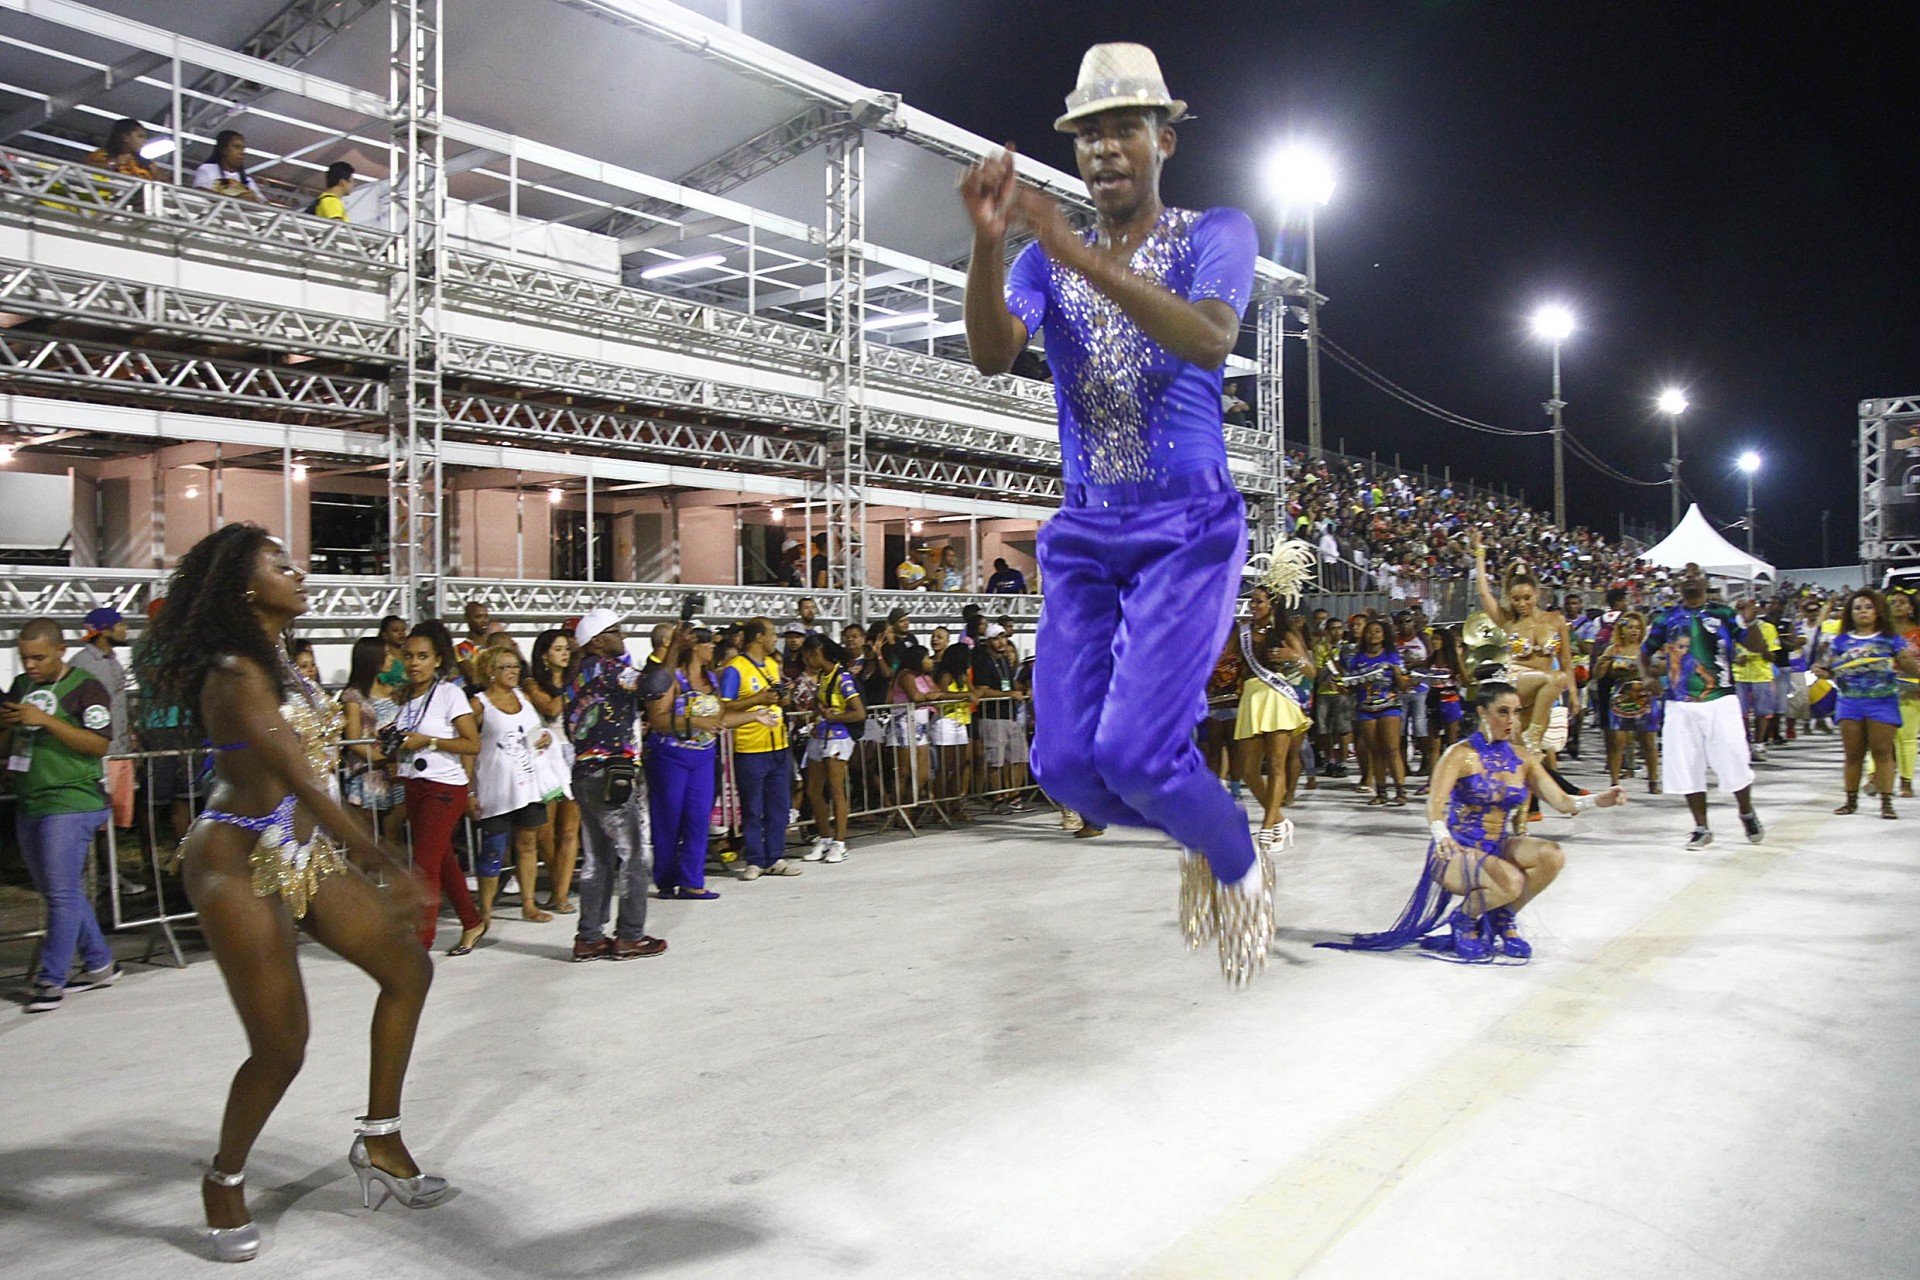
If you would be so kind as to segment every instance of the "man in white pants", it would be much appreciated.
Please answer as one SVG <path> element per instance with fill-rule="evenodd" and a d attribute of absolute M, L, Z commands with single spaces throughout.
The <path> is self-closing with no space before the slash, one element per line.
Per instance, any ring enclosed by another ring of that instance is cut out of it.
<path fill-rule="evenodd" d="M 1745 627 L 1725 603 L 1709 603 L 1706 579 L 1696 566 L 1690 566 L 1681 581 L 1681 603 L 1655 616 L 1642 651 L 1666 684 L 1661 750 L 1666 789 L 1684 793 L 1695 826 L 1685 847 L 1698 850 L 1712 843 L 1706 806 L 1707 770 L 1712 769 L 1719 789 L 1733 793 L 1748 840 L 1759 844 L 1766 832 L 1751 803 L 1752 772 L 1745 727 L 1733 681 L 1736 645 L 1755 652 L 1764 652 L 1760 629 Z"/>

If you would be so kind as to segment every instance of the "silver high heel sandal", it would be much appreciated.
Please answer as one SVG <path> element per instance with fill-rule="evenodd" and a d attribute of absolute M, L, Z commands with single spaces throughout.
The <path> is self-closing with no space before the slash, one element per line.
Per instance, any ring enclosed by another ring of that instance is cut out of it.
<path fill-rule="evenodd" d="M 365 1137 L 390 1135 L 399 1132 L 402 1120 L 397 1116 L 384 1119 L 358 1118 L 355 1139 L 349 1151 L 349 1162 L 358 1178 L 363 1197 L 363 1208 L 377 1209 L 371 1194 L 372 1185 L 377 1182 L 383 1187 L 385 1194 L 408 1208 L 423 1208 L 437 1205 L 454 1190 L 446 1178 L 422 1173 L 411 1177 L 399 1177 L 372 1164 L 364 1142 Z"/>
<path fill-rule="evenodd" d="M 262 1245 L 262 1237 L 257 1224 L 251 1221 L 241 1226 L 233 1228 L 206 1228 L 205 1235 L 214 1260 L 225 1262 L 244 1262 L 256 1257 Z M 206 1181 L 228 1188 L 241 1186 L 244 1182 L 244 1170 L 229 1175 L 217 1169 L 210 1163 L 204 1176 Z"/>
<path fill-rule="evenodd" d="M 1269 852 L 1287 852 L 1294 846 L 1294 825 L 1291 819 L 1283 819 L 1281 823 L 1272 829 L 1273 833 L 1273 839 L 1269 848 Z"/>

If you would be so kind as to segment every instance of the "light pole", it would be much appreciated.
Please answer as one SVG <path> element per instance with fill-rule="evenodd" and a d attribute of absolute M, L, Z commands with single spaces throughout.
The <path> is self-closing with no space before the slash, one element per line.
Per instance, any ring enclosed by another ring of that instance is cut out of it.
<path fill-rule="evenodd" d="M 1668 415 L 1670 424 L 1670 457 L 1668 462 L 1670 497 L 1671 526 L 1677 528 L 1681 518 L 1680 462 L 1678 425 L 1680 416 L 1689 406 L 1685 393 L 1676 387 L 1662 390 L 1656 399 L 1657 409 Z"/>
<path fill-rule="evenodd" d="M 1315 209 L 1329 201 L 1334 184 L 1332 167 L 1322 152 L 1296 143 L 1274 154 L 1266 169 L 1266 184 L 1283 211 L 1304 207 L 1306 221 L 1308 449 L 1309 460 L 1320 459 L 1323 445 L 1319 368 L 1318 292 L 1315 232 Z"/>
<path fill-rule="evenodd" d="M 1746 487 L 1746 550 L 1750 556 L 1755 554 L 1755 531 L 1754 476 L 1762 464 L 1761 455 L 1753 450 L 1748 450 L 1741 453 L 1737 459 L 1736 466 L 1745 475 Z"/>
<path fill-rule="evenodd" d="M 1574 321 L 1571 311 L 1563 305 L 1549 304 L 1538 309 L 1533 316 L 1532 325 L 1535 336 L 1552 344 L 1552 396 L 1545 406 L 1552 417 L 1554 465 L 1554 523 L 1563 530 L 1566 526 L 1564 478 L 1564 427 L 1562 414 L 1565 404 L 1561 397 L 1561 345 L 1574 329 Z"/>

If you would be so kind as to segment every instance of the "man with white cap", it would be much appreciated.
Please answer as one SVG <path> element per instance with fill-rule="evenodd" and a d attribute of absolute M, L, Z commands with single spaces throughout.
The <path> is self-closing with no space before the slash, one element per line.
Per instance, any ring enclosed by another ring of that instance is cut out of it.
<path fill-rule="evenodd" d="M 617 612 L 597 607 L 582 615 L 572 632 L 579 660 L 566 692 L 566 728 L 574 749 L 573 792 L 581 812 L 581 858 L 576 885 L 579 895 L 579 921 L 571 958 L 577 961 L 652 957 L 667 950 L 667 942 L 644 934 L 650 876 L 646 793 L 638 765 L 639 748 L 635 725 L 643 710 L 642 672 L 629 662 Z M 613 938 L 604 936 L 616 890 L 621 898 Z"/>
<path fill-rule="evenodd" d="M 1222 366 L 1235 345 L 1253 284 L 1258 235 L 1245 212 L 1223 207 L 1200 212 L 1163 206 L 1158 184 L 1187 104 L 1171 97 L 1152 51 L 1138 44 L 1102 44 L 1089 49 L 1056 130 L 1072 135 L 1075 158 L 1097 216 L 1093 228 L 1077 232 L 1056 203 L 1036 189 L 1019 187 L 1010 149 L 973 165 L 960 189 L 975 234 L 963 315 L 972 359 L 981 372 L 1003 374 L 1040 331 L 1054 375 L 1065 488 L 1062 510 L 1040 531 L 1038 558 L 1047 598 L 1037 640 L 1033 773 L 1050 794 L 1096 823 L 1157 827 L 1183 845 L 1181 915 L 1190 946 L 1216 936 L 1226 976 L 1243 982 L 1264 963 L 1272 925 L 1270 873 L 1252 845 L 1246 820 L 1191 740 L 1207 680 L 1233 616 L 1247 536 L 1243 503 L 1228 472 L 1222 418 Z M 1007 269 L 1006 237 L 1016 224 L 1036 238 Z"/>

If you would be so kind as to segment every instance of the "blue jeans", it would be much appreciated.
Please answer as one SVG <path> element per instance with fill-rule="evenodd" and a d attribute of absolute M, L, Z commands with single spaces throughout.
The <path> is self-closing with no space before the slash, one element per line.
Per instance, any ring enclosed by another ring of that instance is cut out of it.
<path fill-rule="evenodd" d="M 791 799 L 791 755 L 785 748 L 771 751 L 750 753 L 738 752 L 733 756 L 736 781 L 743 812 L 744 857 L 750 865 L 767 868 L 783 856 Z"/>
<path fill-rule="evenodd" d="M 715 793 L 717 750 L 714 746 L 690 747 L 662 737 L 648 737 L 645 756 L 651 812 L 655 882 L 662 891 L 704 888 L 709 826 Z"/>
<path fill-rule="evenodd" d="M 605 804 L 602 771 L 577 767 L 573 774 L 574 795 L 581 811 L 579 867 L 576 880 L 580 912 L 575 941 L 589 944 L 602 940 L 616 892 L 620 899 L 615 938 L 630 942 L 645 937 L 648 891 L 647 795 L 643 772 L 625 803 L 615 807 Z"/>
<path fill-rule="evenodd" d="M 94 835 L 105 825 L 109 811 L 104 807 L 95 811 L 31 817 L 21 813 L 16 819 L 17 840 L 34 885 L 47 902 L 47 924 L 36 982 L 44 986 L 65 987 L 77 950 L 87 971 L 109 968 L 114 959 L 85 891 L 84 874 Z"/>

